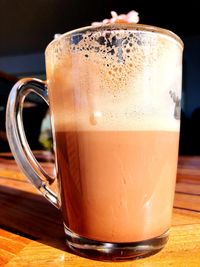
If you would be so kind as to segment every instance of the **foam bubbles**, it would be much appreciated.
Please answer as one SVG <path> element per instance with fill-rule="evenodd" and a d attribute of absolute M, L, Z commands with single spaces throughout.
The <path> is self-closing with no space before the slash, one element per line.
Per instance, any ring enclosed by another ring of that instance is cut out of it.
<path fill-rule="evenodd" d="M 54 51 L 47 53 L 53 55 L 53 59 L 50 64 L 54 66 L 47 74 L 49 80 L 54 80 L 54 85 L 50 88 L 54 101 L 56 101 L 61 109 L 73 107 L 67 116 L 60 117 L 54 122 L 61 127 L 73 119 L 68 117 L 72 114 L 77 126 L 80 130 L 144 130 L 178 130 L 180 122 L 174 115 L 174 102 L 169 92 L 173 91 L 180 99 L 181 91 L 181 62 L 182 51 L 180 46 L 164 35 L 151 32 L 146 32 L 126 30 L 120 30 L 106 31 L 87 31 L 81 34 L 79 33 L 72 34 L 71 37 L 60 38 L 54 47 Z M 73 99 L 64 99 L 65 92 L 73 90 Z M 63 96 L 63 99 L 56 100 L 59 93 Z M 68 104 L 62 104 L 62 101 L 72 101 Z M 66 83 L 66 79 L 72 81 Z"/>

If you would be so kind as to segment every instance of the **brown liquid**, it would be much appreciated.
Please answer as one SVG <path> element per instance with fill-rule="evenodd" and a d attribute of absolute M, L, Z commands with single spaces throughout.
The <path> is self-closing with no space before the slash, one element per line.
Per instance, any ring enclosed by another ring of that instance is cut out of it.
<path fill-rule="evenodd" d="M 169 229 L 173 202 L 178 146 L 178 132 L 164 131 L 103 131 L 99 132 L 91 131 L 81 132 L 56 132 L 56 145 L 59 179 L 61 191 L 62 209 L 66 226 L 79 235 L 92 239 L 111 242 L 130 242 L 139 241 L 159 236 Z"/>
<path fill-rule="evenodd" d="M 77 234 L 92 239 L 110 242 L 129 242 L 140 241 L 159 236 L 169 229 L 172 210 L 176 169 L 180 120 L 174 113 L 176 101 L 180 99 L 181 81 L 181 48 L 176 42 L 172 43 L 171 39 L 151 32 L 122 31 L 100 32 L 86 32 L 82 35 L 74 35 L 69 38 L 61 37 L 57 42 L 53 42 L 46 52 L 46 60 L 50 107 L 54 137 L 56 144 L 55 150 L 57 157 L 57 174 L 59 179 L 64 220 L 67 227 Z"/>

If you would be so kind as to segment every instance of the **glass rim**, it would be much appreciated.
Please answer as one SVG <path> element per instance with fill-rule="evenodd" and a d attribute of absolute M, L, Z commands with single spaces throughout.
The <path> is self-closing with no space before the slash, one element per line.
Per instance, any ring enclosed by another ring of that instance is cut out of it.
<path fill-rule="evenodd" d="M 45 54 L 53 44 L 68 36 L 75 34 L 83 33 L 87 31 L 95 32 L 99 31 L 103 31 L 110 30 L 108 31 L 114 30 L 112 31 L 123 30 L 127 30 L 147 32 L 156 33 L 169 37 L 179 45 L 182 49 L 184 48 L 184 44 L 182 40 L 178 35 L 171 31 L 167 29 L 155 26 L 143 24 L 139 24 L 133 23 L 126 24 L 120 23 L 122 24 L 103 24 L 96 26 L 87 26 L 75 29 L 64 33 L 59 36 L 55 39 L 52 40 L 47 46 L 45 50 Z"/>

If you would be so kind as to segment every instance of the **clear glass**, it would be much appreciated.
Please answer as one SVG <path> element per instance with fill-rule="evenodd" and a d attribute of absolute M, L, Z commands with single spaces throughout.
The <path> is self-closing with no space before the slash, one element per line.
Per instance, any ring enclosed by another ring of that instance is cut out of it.
<path fill-rule="evenodd" d="M 46 50 L 46 61 L 48 100 L 41 92 L 41 86 L 46 94 L 46 86 L 40 81 L 33 87 L 30 80 L 20 87 L 18 83 L 13 89 L 8 102 L 7 117 L 7 126 L 8 138 L 14 155 L 18 163 L 32 182 L 51 202 L 62 210 L 64 226 L 67 244 L 73 251 L 83 256 L 103 260 L 122 261 L 147 256 L 155 253 L 162 249 L 167 241 L 171 220 L 177 164 L 180 121 L 180 111 L 183 44 L 179 37 L 169 31 L 151 26 L 134 24 L 126 25 L 121 24 L 96 27 L 87 27 L 64 34 L 49 44 Z M 53 182 L 54 178 L 47 176 L 33 158 L 24 136 L 19 107 L 23 105 L 23 96 L 20 101 L 19 95 L 24 96 L 30 92 L 21 88 L 31 89 L 49 101 L 55 152 L 57 176 L 60 192 L 59 196 L 49 190 L 47 185 Z M 31 173 L 26 171 L 28 165 L 33 166 Z M 40 92 L 35 88 L 40 86 Z M 10 125 L 15 125 L 13 130 Z"/>

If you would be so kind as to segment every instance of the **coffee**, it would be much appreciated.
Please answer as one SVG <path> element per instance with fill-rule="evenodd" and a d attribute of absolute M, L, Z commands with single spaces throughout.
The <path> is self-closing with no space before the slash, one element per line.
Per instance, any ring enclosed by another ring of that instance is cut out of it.
<path fill-rule="evenodd" d="M 47 69 L 51 116 L 53 120 L 57 170 L 60 187 L 62 207 L 65 226 L 78 235 L 95 240 L 109 242 L 128 242 L 141 241 L 160 236 L 169 229 L 173 202 L 173 195 L 175 183 L 178 148 L 180 119 L 173 114 L 178 109 L 171 95 L 175 96 L 180 105 L 181 53 L 181 48 L 177 42 L 172 43 L 171 37 L 151 32 L 143 32 L 123 30 L 119 31 L 99 31 L 87 32 L 60 39 L 46 51 Z"/>
<path fill-rule="evenodd" d="M 131 12 L 126 15 L 117 16 L 116 12 L 112 12 L 112 19 L 103 21 L 95 26 L 78 29 L 59 36 L 48 45 L 45 54 L 46 61 L 47 81 L 30 78 L 21 79 L 12 88 L 8 101 L 6 116 L 6 126 L 9 143 L 14 156 L 19 166 L 36 188 L 42 193 L 45 198 L 62 211 L 67 246 L 77 254 L 95 259 L 109 261 L 121 261 L 140 258 L 157 253 L 164 247 L 168 239 L 173 203 L 176 173 L 180 122 L 182 58 L 183 44 L 179 37 L 170 31 L 153 26 L 122 22 L 138 21 L 137 12 Z M 33 91 L 44 99 L 50 108 L 56 165 L 56 177 L 50 177 L 34 158 L 24 136 L 22 110 L 25 97 Z M 56 180 L 57 177 L 60 192 L 56 193 L 50 185 Z"/>
<path fill-rule="evenodd" d="M 159 236 L 169 229 L 171 217 L 171 212 L 173 201 L 173 191 L 175 183 L 178 137 L 178 132 L 156 131 L 118 131 L 86 132 L 83 131 L 79 132 L 56 132 L 57 148 L 58 172 L 61 186 L 64 221 L 67 227 L 79 235 L 96 240 L 114 242 L 128 242 L 139 241 Z"/>

